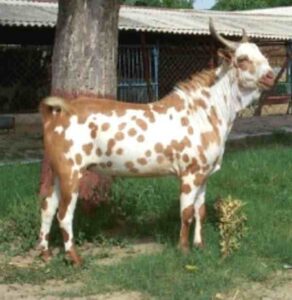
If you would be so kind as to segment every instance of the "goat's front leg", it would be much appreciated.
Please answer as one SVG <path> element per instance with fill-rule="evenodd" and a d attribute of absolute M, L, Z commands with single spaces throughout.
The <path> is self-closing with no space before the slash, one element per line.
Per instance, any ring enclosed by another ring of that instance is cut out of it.
<path fill-rule="evenodd" d="M 206 183 L 204 183 L 199 189 L 198 195 L 197 196 L 195 200 L 194 207 L 195 227 L 194 234 L 194 238 L 193 242 L 195 246 L 199 248 L 203 248 L 204 244 L 202 236 L 202 223 L 204 220 L 206 215 L 205 200 Z"/>
<path fill-rule="evenodd" d="M 189 174 L 181 179 L 181 188 L 180 201 L 181 219 L 181 223 L 180 238 L 179 245 L 180 249 L 184 252 L 189 252 L 189 235 L 190 227 L 193 221 L 194 217 L 194 202 L 196 197 L 199 192 L 199 188 L 194 184 L 195 177 L 193 174 Z"/>
<path fill-rule="evenodd" d="M 75 249 L 73 233 L 73 221 L 74 213 L 76 206 L 78 196 L 77 189 L 78 184 L 70 185 L 63 181 L 61 184 L 61 197 L 58 211 L 58 215 L 57 215 L 61 231 L 62 231 L 63 238 L 65 251 L 68 257 L 74 265 L 79 265 L 82 263 L 81 259 L 77 253 Z"/>
<path fill-rule="evenodd" d="M 60 193 L 59 192 L 59 187 L 57 182 L 55 179 L 55 183 L 51 195 L 43 199 L 41 207 L 41 226 L 39 238 L 39 247 L 41 251 L 41 257 L 46 261 L 48 261 L 51 257 L 51 253 L 49 249 L 49 233 L 51 228 L 52 222 L 56 212 L 59 202 Z"/>

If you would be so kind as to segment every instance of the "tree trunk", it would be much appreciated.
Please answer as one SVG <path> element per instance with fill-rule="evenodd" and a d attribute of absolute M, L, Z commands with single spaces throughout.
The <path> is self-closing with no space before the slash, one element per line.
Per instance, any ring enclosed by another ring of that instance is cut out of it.
<path fill-rule="evenodd" d="M 52 81 L 51 94 L 68 98 L 73 99 L 81 95 L 96 97 L 116 98 L 117 84 L 117 57 L 118 35 L 118 15 L 119 7 L 118 0 L 59 0 L 59 7 L 52 63 Z M 97 203 L 100 199 L 100 194 L 95 192 L 94 186 L 100 182 L 100 177 L 92 174 L 86 173 L 81 183 L 81 198 L 93 198 Z M 42 166 L 40 193 L 41 197 L 46 197 L 50 192 L 53 180 L 53 175 L 48 158 L 45 156 Z"/>
<path fill-rule="evenodd" d="M 52 82 L 52 93 L 60 95 L 64 93 L 70 97 L 75 97 L 80 94 L 116 97 L 117 81 L 116 71 L 117 59 L 118 33 L 118 0 L 60 0 L 53 57 L 52 71 L 53 75 Z"/>

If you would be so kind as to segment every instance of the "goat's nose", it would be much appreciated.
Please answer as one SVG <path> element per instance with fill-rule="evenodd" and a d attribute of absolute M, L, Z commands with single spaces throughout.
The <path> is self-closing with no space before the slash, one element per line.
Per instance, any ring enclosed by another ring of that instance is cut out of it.
<path fill-rule="evenodd" d="M 268 70 L 268 74 L 267 72 L 265 76 L 267 79 L 274 80 L 275 76 L 274 77 L 274 73 L 271 69 L 269 72 Z"/>
<path fill-rule="evenodd" d="M 266 73 L 266 74 L 261 77 L 260 82 L 269 87 L 272 87 L 274 85 L 275 75 L 274 77 L 274 72 L 271 70 Z"/>

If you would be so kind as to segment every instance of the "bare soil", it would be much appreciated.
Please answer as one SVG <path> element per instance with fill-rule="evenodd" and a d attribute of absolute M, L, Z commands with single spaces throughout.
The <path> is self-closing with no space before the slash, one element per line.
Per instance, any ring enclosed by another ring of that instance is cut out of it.
<path fill-rule="evenodd" d="M 67 299 L 55 295 L 69 291 L 71 292 L 79 289 L 83 286 L 83 282 L 68 283 L 62 280 L 50 280 L 41 285 L 23 284 L 0 284 L 0 300 L 15 300 L 19 299 L 32 300 L 43 299 L 48 300 Z M 97 247 L 89 243 L 84 245 L 79 249 L 83 256 L 89 255 L 96 258 L 92 263 L 103 265 L 111 265 L 119 262 L 126 258 L 134 257 L 138 255 L 156 253 L 162 251 L 163 246 L 159 244 L 151 242 L 144 243 L 140 243 L 126 247 Z M 83 297 L 76 297 L 75 300 L 148 300 L 150 297 L 139 292 L 133 291 L 119 291 L 117 292 L 109 293 Z M 35 250 L 32 250 L 24 256 L 17 256 L 10 258 L 8 262 L 6 257 L 0 254 L 0 264 L 4 262 L 18 268 L 27 268 L 33 265 L 35 268 L 37 265 L 42 266 L 44 263 L 37 259 L 39 252 Z M 55 249 L 53 255 L 58 255 L 58 249 Z"/>
<path fill-rule="evenodd" d="M 215 300 L 292 300 L 292 270 L 287 270 L 285 271 L 279 271 L 274 274 L 267 280 L 263 282 L 257 283 L 252 283 L 248 282 L 242 283 L 235 289 L 225 294 L 221 293 L 216 293 Z"/>
<path fill-rule="evenodd" d="M 82 286 L 78 284 L 66 284 L 61 281 L 54 281 L 50 282 L 46 282 L 43 286 L 39 286 L 26 284 L 22 285 L 18 284 L 4 285 L 0 285 L 0 300 L 16 300 L 20 299 L 31 300 L 40 300 L 38 299 L 46 300 L 69 299 L 71 298 L 57 297 L 59 296 L 50 295 L 54 290 L 54 293 L 67 291 L 71 291 L 77 289 Z M 149 297 L 138 292 L 132 291 L 133 292 L 125 291 L 121 291 L 117 292 L 103 294 L 83 297 L 75 297 L 74 300 L 137 300 L 145 300 L 149 299 Z"/>
<path fill-rule="evenodd" d="M 292 115 L 276 115 L 272 116 L 256 116 L 249 118 L 238 118 L 235 122 L 230 135 L 228 139 L 238 139 L 243 138 L 249 136 L 255 136 L 269 134 L 274 133 L 272 132 L 283 130 L 288 132 L 292 132 Z"/>
<path fill-rule="evenodd" d="M 292 270 L 283 270 L 275 273 L 266 281 L 257 283 L 253 282 L 249 282 L 239 283 L 238 287 L 226 293 L 218 292 L 212 300 L 292 300 Z M 56 295 L 68 291 L 73 292 L 83 287 L 83 282 L 68 283 L 62 280 L 50 280 L 41 285 L 21 284 L 0 284 L 0 300 L 11 300 L 18 299 L 33 300 L 42 299 L 47 300 L 70 299 L 68 298 L 62 298 Z M 126 258 L 130 258 L 142 254 L 147 254 L 156 253 L 162 251 L 163 246 L 159 244 L 151 242 L 141 243 L 128 247 L 97 247 L 89 243 L 82 246 L 80 250 L 83 256 L 89 255 L 96 258 L 92 263 L 103 265 L 111 265 L 119 262 Z M 74 300 L 151 300 L 151 296 L 135 291 L 128 291 L 122 290 L 117 292 L 81 297 L 76 297 Z M 34 250 L 29 252 L 26 256 L 18 256 L 11 258 L 8 263 L 6 256 L 0 255 L 0 263 L 5 262 L 19 268 L 26 268 L 36 264 L 37 259 L 38 252 Z M 58 250 L 53 254 L 57 255 Z M 39 262 L 37 264 L 42 265 L 43 263 Z"/>

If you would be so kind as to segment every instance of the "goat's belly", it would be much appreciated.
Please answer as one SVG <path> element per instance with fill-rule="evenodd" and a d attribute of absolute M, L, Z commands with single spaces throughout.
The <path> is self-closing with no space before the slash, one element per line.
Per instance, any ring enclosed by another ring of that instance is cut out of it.
<path fill-rule="evenodd" d="M 111 159 L 103 158 L 89 164 L 89 169 L 103 174 L 114 176 L 162 176 L 166 175 L 175 174 L 176 172 L 175 168 L 171 162 L 166 159 L 162 159 L 158 162 L 153 160 L 144 158 L 145 159 L 116 159 L 112 157 Z"/>

